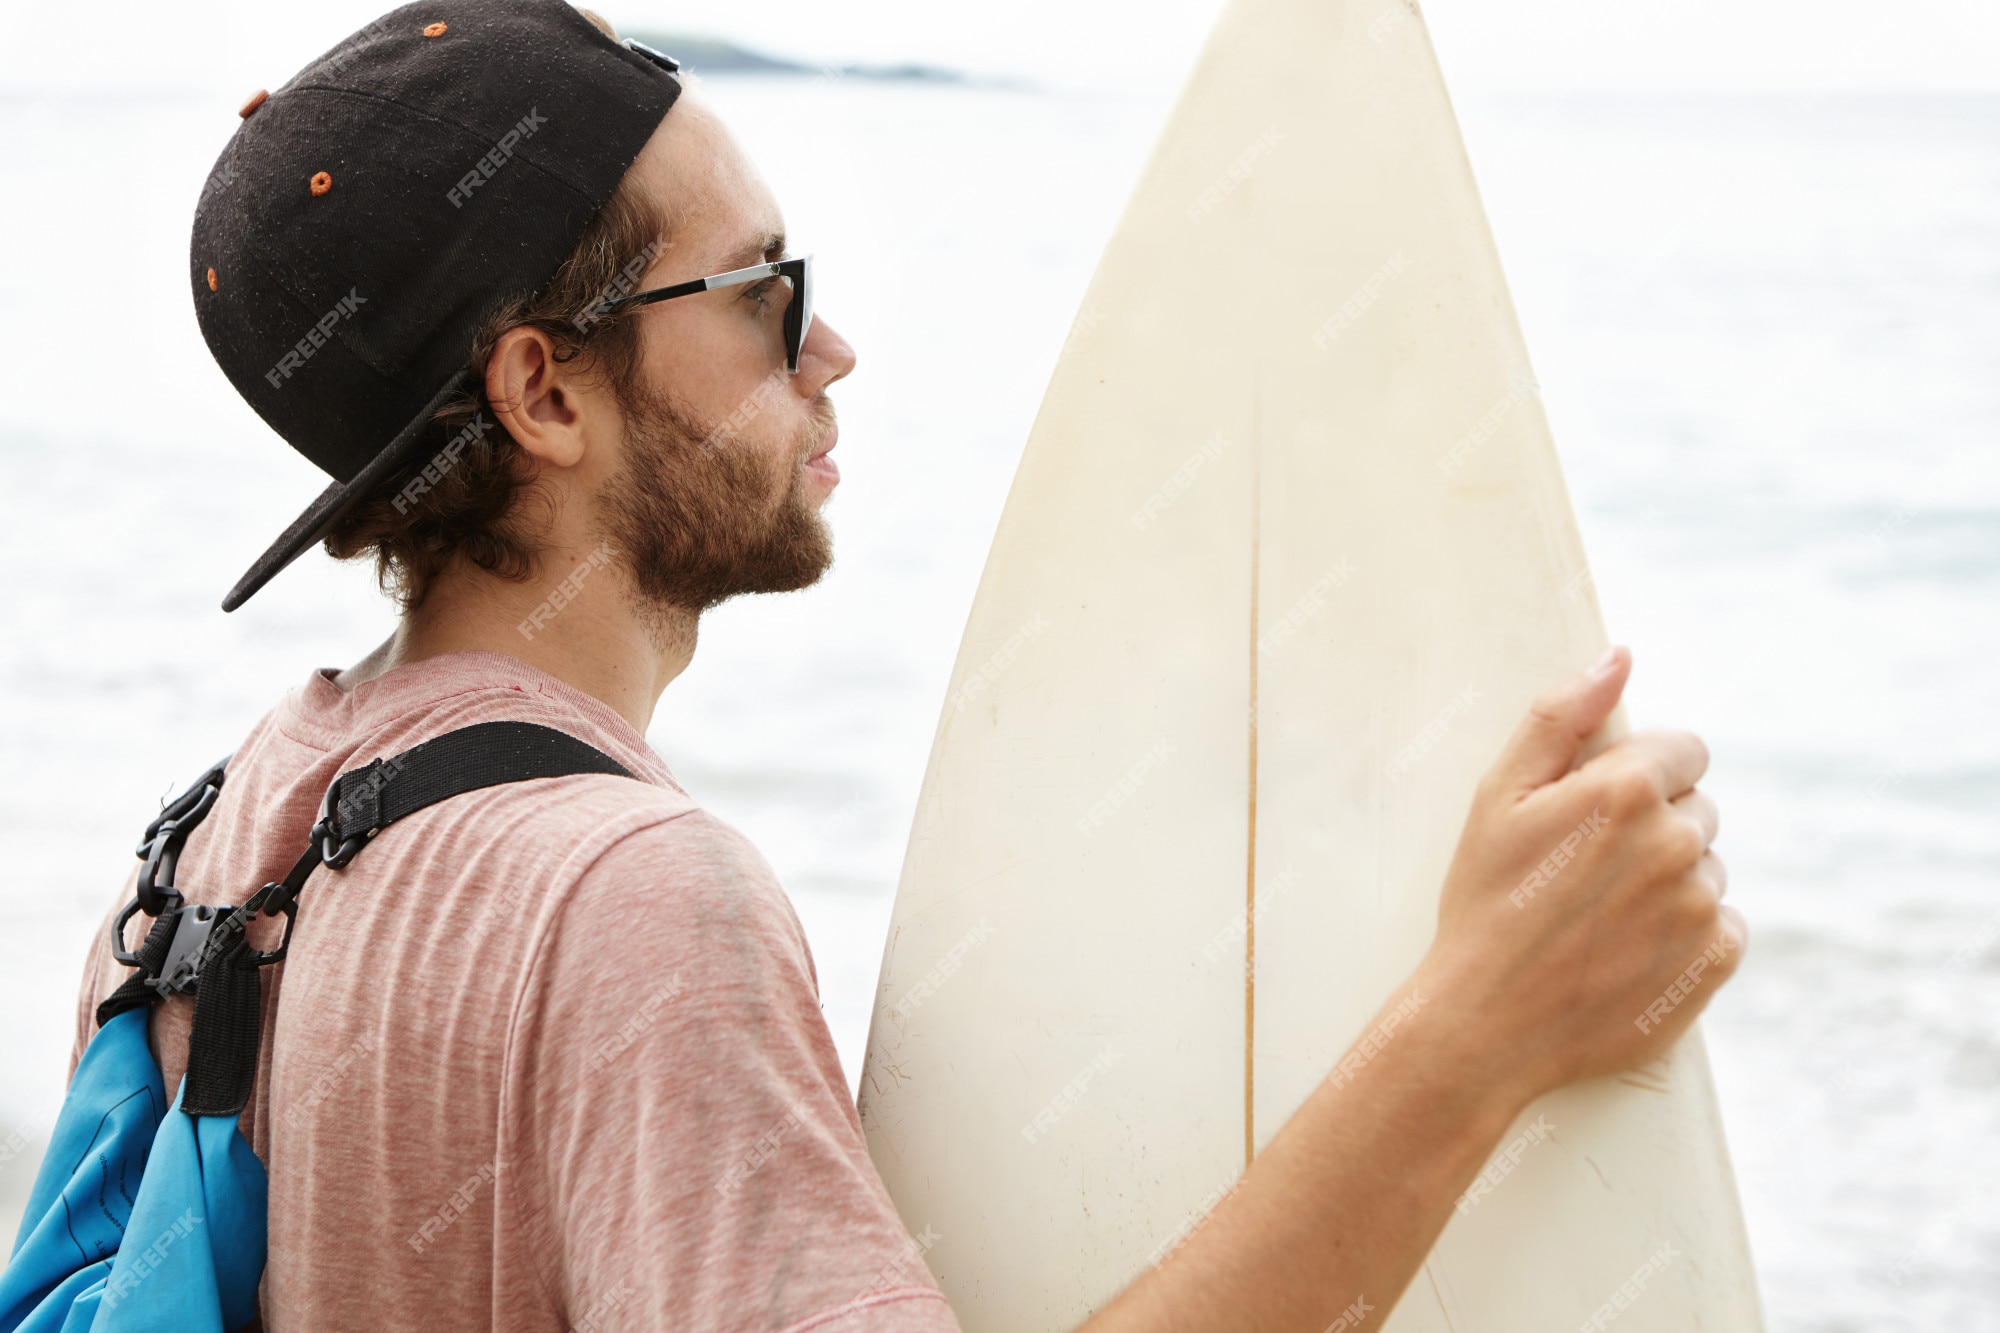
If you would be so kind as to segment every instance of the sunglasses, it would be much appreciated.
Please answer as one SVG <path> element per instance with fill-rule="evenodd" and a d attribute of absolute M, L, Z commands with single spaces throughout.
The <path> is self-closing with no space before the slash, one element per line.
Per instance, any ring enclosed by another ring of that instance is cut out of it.
<path fill-rule="evenodd" d="M 592 313 L 609 316 L 633 308 L 712 290 L 755 282 L 772 277 L 782 278 L 789 283 L 793 295 L 783 314 L 783 325 L 788 371 L 797 374 L 801 349 L 812 318 L 812 256 L 807 256 L 770 262 L 635 294 L 604 303 L 595 308 Z"/>

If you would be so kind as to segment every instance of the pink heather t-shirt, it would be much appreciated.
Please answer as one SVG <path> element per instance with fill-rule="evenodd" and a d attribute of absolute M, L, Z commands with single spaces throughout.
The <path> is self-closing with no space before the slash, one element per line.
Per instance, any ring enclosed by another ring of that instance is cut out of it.
<path fill-rule="evenodd" d="M 557 728 L 606 752 L 641 780 L 587 774 L 487 788 L 429 807 L 384 830 L 344 871 L 316 870 L 305 889 L 289 959 L 265 971 L 259 1084 L 239 1123 L 270 1172 L 269 1257 L 260 1295 L 267 1330 L 803 1330 L 933 1333 L 958 1327 L 872 1167 L 819 1004 L 808 944 L 771 868 L 740 834 L 697 806 L 639 734 L 607 706 L 506 655 L 466 652 L 413 663 L 345 692 L 319 671 L 267 716 L 234 754 L 219 802 L 188 842 L 176 879 L 193 903 L 237 902 L 294 864 L 328 783 L 342 772 L 470 723 L 518 719 Z M 192 1000 L 176 998 L 154 1011 L 152 1036 L 170 1091 L 181 1079 Z M 98 943 L 87 967 L 78 1011 L 77 1054 L 95 1031 L 92 1009 L 130 974 Z"/>

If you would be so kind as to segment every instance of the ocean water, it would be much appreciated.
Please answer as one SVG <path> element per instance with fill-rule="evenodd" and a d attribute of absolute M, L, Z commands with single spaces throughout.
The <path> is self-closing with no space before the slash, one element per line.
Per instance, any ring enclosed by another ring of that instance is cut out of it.
<path fill-rule="evenodd" d="M 1460 109 L 1615 636 L 1635 647 L 1634 720 L 1695 726 L 1711 742 L 1733 896 L 1753 921 L 1751 953 L 1706 1024 L 1773 1331 L 2000 1329 L 2000 743 L 2000 147 L 2000 100 L 1659 98 L 1474 98 Z M 321 484 L 238 401 L 201 346 L 184 283 L 187 227 L 202 176 L 236 121 L 234 87 L 204 93 L 0 93 L 0 356 L 14 372 L 0 406 L 0 852 L 0 1201 L 19 1199 L 60 1092 L 82 957 L 147 817 L 315 666 L 352 662 L 388 632 L 392 616 L 363 571 L 313 557 L 234 617 L 215 610 L 221 591 Z M 757 841 L 791 890 L 816 952 L 826 1013 L 853 1077 L 910 815 L 962 624 L 1021 443 L 1090 272 L 1163 116 L 1171 89 L 1112 94 L 743 79 L 708 84 L 786 203 L 795 240 L 821 257 L 821 309 L 861 350 L 860 371 L 843 387 L 837 569 L 814 591 L 732 604 L 709 617 L 695 663 L 664 699 L 651 738 L 693 792 Z"/>

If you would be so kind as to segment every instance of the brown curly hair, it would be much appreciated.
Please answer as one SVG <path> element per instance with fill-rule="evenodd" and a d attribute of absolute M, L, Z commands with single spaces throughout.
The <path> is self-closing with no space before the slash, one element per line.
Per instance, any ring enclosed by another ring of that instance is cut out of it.
<path fill-rule="evenodd" d="M 438 575 L 460 558 L 508 580 L 525 581 L 537 570 L 537 492 L 521 448 L 495 419 L 483 385 L 486 363 L 501 336 L 517 326 L 539 328 L 553 340 L 558 363 L 582 359 L 589 372 L 603 375 L 622 399 L 638 368 L 639 330 L 629 317 L 598 313 L 605 299 L 635 290 L 638 278 L 666 242 L 671 220 L 659 202 L 642 195 L 629 175 L 584 232 L 575 249 L 540 293 L 497 308 L 476 336 L 468 364 L 470 386 L 434 414 L 426 440 L 409 463 L 387 477 L 328 529 L 324 548 L 338 560 L 374 557 L 379 585 L 406 611 L 421 605 Z M 609 25 L 583 11 L 609 33 Z"/>

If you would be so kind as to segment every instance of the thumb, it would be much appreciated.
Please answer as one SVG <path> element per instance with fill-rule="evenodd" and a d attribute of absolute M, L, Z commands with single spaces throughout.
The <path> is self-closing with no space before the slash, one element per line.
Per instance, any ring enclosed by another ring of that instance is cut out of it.
<path fill-rule="evenodd" d="M 1615 645 L 1587 670 L 1537 697 L 1493 769 L 1493 777 L 1517 797 L 1564 776 L 1573 768 L 1586 740 L 1599 729 L 1618 703 L 1631 671 L 1631 655 L 1625 647 Z"/>

